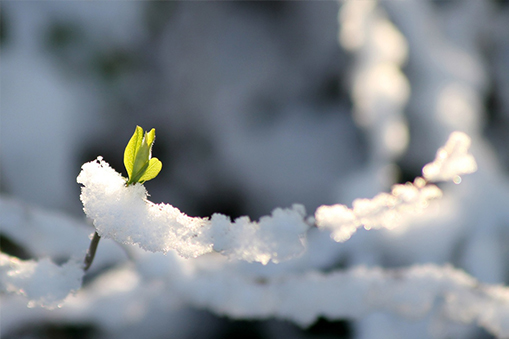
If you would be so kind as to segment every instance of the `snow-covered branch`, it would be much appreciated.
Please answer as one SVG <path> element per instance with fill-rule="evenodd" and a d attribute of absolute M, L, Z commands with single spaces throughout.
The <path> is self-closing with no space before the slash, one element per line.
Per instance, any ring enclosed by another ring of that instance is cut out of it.
<path fill-rule="evenodd" d="M 6 292 L 13 293 L 25 296 L 28 300 L 28 307 L 41 306 L 50 309 L 61 306 L 68 295 L 75 292 L 81 288 L 82 278 L 84 274 L 83 268 L 81 262 L 71 260 L 61 266 L 55 264 L 47 258 L 36 261 L 31 260 L 25 261 L 0 253 L 0 292 Z"/>
<path fill-rule="evenodd" d="M 126 186 L 124 178 L 99 157 L 96 161 L 85 163 L 77 181 L 83 185 L 81 196 L 85 212 L 93 221 L 99 235 L 126 244 L 136 244 L 148 251 L 165 253 L 172 249 L 177 251 L 181 256 L 188 258 L 195 257 L 214 251 L 221 253 L 231 258 L 249 261 L 256 261 L 265 264 L 271 260 L 276 263 L 299 255 L 305 250 L 302 238 L 310 226 L 304 221 L 305 211 L 303 206 L 295 205 L 290 209 L 275 208 L 271 216 L 262 217 L 259 222 L 253 222 L 247 217 L 241 217 L 232 222 L 226 215 L 214 214 L 210 219 L 188 216 L 169 204 L 155 204 L 147 200 L 148 193 L 142 184 Z"/>
<path fill-rule="evenodd" d="M 468 274 L 450 266 L 429 265 L 416 265 L 409 268 L 392 269 L 357 267 L 348 270 L 323 273 L 317 271 L 260 280 L 255 280 L 234 274 L 204 272 L 179 279 L 177 290 L 194 304 L 211 309 L 215 312 L 237 318 L 268 318 L 273 317 L 290 320 L 304 326 L 312 324 L 318 317 L 323 316 L 329 319 L 361 319 L 371 312 L 388 311 L 410 319 L 422 318 L 432 312 L 437 312 L 450 321 L 466 323 L 474 323 L 500 337 L 509 337 L 508 321 L 505 315 L 509 313 L 509 288 L 501 286 L 481 284 Z"/>
<path fill-rule="evenodd" d="M 438 150 L 434 161 L 424 166 L 422 172 L 424 177 L 429 181 L 435 182 L 452 180 L 457 183 L 461 182 L 460 176 L 464 174 L 469 174 L 475 172 L 477 169 L 477 165 L 474 157 L 468 152 L 471 142 L 470 138 L 465 133 L 457 132 L 453 132 L 450 136 L 445 146 Z"/>
<path fill-rule="evenodd" d="M 124 178 L 99 157 L 97 160 L 84 164 L 77 179 L 78 183 L 83 184 L 81 196 L 85 212 L 93 221 L 99 235 L 126 244 L 136 244 L 148 251 L 165 253 L 173 249 L 185 258 L 196 257 L 214 251 L 235 259 L 260 262 L 266 265 L 270 260 L 276 263 L 298 256 L 305 251 L 304 241 L 306 232 L 309 228 L 303 206 L 295 205 L 290 209 L 275 208 L 271 216 L 262 217 L 259 222 L 253 222 L 247 217 L 241 217 L 232 222 L 226 215 L 214 214 L 210 219 L 188 216 L 169 204 L 155 204 L 147 200 L 148 193 L 142 184 L 126 186 Z M 338 241 L 346 241 L 361 225 L 367 229 L 384 227 L 390 229 L 396 227 L 404 215 L 423 211 L 430 200 L 441 196 L 441 190 L 420 177 L 412 183 L 394 186 L 391 193 L 382 193 L 371 199 L 358 199 L 353 202 L 353 210 L 343 205 L 320 206 L 315 213 L 316 226 L 332 230 L 332 238 Z M 470 141 L 468 136 L 460 132 L 454 132 L 444 147 L 440 149 L 434 162 L 425 166 L 423 170 L 424 177 L 433 180 L 453 179 L 461 174 L 470 173 L 476 170 L 475 160 L 468 152 Z"/>
<path fill-rule="evenodd" d="M 303 205 L 295 205 L 290 209 L 275 208 L 271 216 L 262 217 L 258 222 L 253 222 L 247 217 L 240 217 L 233 222 L 226 216 L 216 213 L 209 219 L 188 216 L 169 204 L 155 204 L 147 200 L 148 193 L 142 184 L 126 186 L 124 178 L 99 157 L 96 161 L 85 163 L 77 181 L 83 184 L 81 198 L 86 213 L 93 221 L 97 231 L 101 236 L 126 244 L 136 244 L 148 251 L 166 253 L 172 249 L 185 258 L 196 257 L 214 251 L 234 259 L 259 262 L 266 264 L 270 261 L 276 263 L 301 255 L 305 250 L 306 233 L 310 227 Z M 398 225 L 402 218 L 410 213 L 421 212 L 427 205 L 429 200 L 440 197 L 442 193 L 438 187 L 428 184 L 424 178 L 418 178 L 412 183 L 394 186 L 391 193 L 381 193 L 372 199 L 358 199 L 353 202 L 353 210 L 341 205 L 319 207 L 315 214 L 316 226 L 333 231 L 331 235 L 336 241 L 346 241 L 361 225 L 367 229 L 383 227 L 390 229 Z M 60 305 L 67 295 L 80 288 L 83 271 L 83 265 L 72 259 L 60 267 L 47 259 L 37 261 L 24 261 L 2 254 L 0 258 L 1 290 L 24 295 L 29 299 L 29 305 L 38 305 L 51 308 Z M 476 170 L 475 159 L 467 152 L 470 141 L 467 135 L 455 132 L 444 148 L 439 150 L 434 162 L 425 166 L 423 172 L 428 179 L 449 179 Z M 432 175 L 428 174 L 427 168 L 433 168 Z"/>
<path fill-rule="evenodd" d="M 355 199 L 352 209 L 340 204 L 329 206 L 322 206 L 317 209 L 315 216 L 317 226 L 332 231 L 331 237 L 338 242 L 347 241 L 359 227 L 364 226 L 365 229 L 380 228 L 392 229 L 396 227 L 403 221 L 405 216 L 421 212 L 427 207 L 430 200 L 443 196 L 441 190 L 436 186 L 428 183 L 425 179 L 418 177 L 411 183 L 402 184 L 393 186 L 391 194 L 385 193 L 380 193 L 372 199 Z M 439 149 L 434 161 L 424 166 L 423 171 L 423 177 L 430 181 L 453 180 L 458 183 L 459 175 L 476 172 L 477 167 L 475 159 L 468 151 L 471 142 L 469 137 L 461 132 L 453 132 L 444 147 Z"/>
<path fill-rule="evenodd" d="M 427 207 L 430 200 L 438 198 L 442 196 L 441 190 L 435 185 L 426 185 L 424 178 L 418 178 L 412 183 L 402 184 L 393 186 L 391 193 L 381 193 L 377 195 L 372 199 L 358 199 L 354 200 L 352 210 L 344 205 L 338 204 L 330 206 L 320 206 L 317 210 L 315 214 L 316 223 L 318 227 L 331 230 L 331 236 L 335 241 L 340 242 L 346 241 L 356 232 L 359 227 L 364 226 L 365 229 L 380 228 L 392 229 L 398 226 L 404 219 L 403 217 L 413 213 L 420 213 Z"/>

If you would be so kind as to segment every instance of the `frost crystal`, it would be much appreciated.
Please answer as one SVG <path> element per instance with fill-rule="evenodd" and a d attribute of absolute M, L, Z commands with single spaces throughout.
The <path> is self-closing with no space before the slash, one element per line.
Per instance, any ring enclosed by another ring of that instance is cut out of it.
<path fill-rule="evenodd" d="M 173 249 L 185 258 L 196 257 L 215 250 L 231 258 L 249 261 L 256 261 L 265 264 L 271 260 L 277 262 L 295 257 L 304 251 L 302 236 L 309 228 L 304 220 L 305 212 L 303 205 L 295 205 L 290 209 L 275 209 L 271 216 L 262 217 L 259 222 L 253 222 L 247 217 L 238 218 L 232 223 L 226 215 L 214 214 L 211 219 L 188 216 L 169 204 L 155 204 L 147 200 L 147 191 L 143 185 L 135 184 L 126 187 L 124 178 L 99 157 L 97 160 L 84 164 L 81 172 L 77 179 L 78 183 L 83 184 L 81 196 L 85 212 L 93 221 L 99 235 L 126 244 L 136 244 L 148 251 L 165 253 Z"/>

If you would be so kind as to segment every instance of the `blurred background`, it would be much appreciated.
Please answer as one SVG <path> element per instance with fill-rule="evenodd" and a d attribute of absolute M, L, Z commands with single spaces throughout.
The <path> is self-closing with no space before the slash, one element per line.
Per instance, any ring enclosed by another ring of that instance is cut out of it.
<path fill-rule="evenodd" d="M 153 155 L 161 160 L 164 168 L 156 179 L 145 184 L 154 202 L 168 202 L 191 216 L 209 216 L 217 211 L 233 218 L 246 214 L 255 220 L 277 208 L 301 202 L 311 216 L 320 204 L 349 203 L 355 198 L 370 197 L 396 183 L 414 179 L 452 130 L 460 129 L 471 135 L 481 160 L 479 184 L 494 181 L 504 188 L 509 162 L 509 1 L 498 0 L 470 1 L 437 1 L 369 2 L 298 2 L 101 2 L 52 2 L 46 1 L 2 2 L 0 12 L 0 190 L 3 197 L 85 220 L 76 179 L 82 164 L 101 155 L 115 169 L 124 175 L 123 150 L 137 125 L 157 131 Z M 194 309 L 192 317 L 208 324 L 199 334 L 203 338 L 259 338 L 283 335 L 299 338 L 352 338 L 367 335 L 349 322 L 321 320 L 308 330 L 272 320 L 270 336 L 261 322 L 235 322 Z M 374 245 L 378 249 L 341 260 L 341 266 L 367 262 L 392 266 L 429 261 L 453 263 L 468 270 L 468 237 L 460 230 L 453 237 L 457 246 L 454 256 L 428 249 L 406 259 L 388 249 L 390 242 Z M 61 328 L 50 321 L 27 331 L 16 328 L 5 338 L 94 338 L 99 330 L 94 324 L 67 325 Z M 487 282 L 507 282 L 507 266 L 503 264 L 485 275 Z M 507 190 L 483 196 L 485 206 L 506 196 Z M 152 338 L 190 337 L 197 333 L 187 328 L 179 336 L 160 332 Z M 398 248 L 408 250 L 414 242 L 403 239 Z M 496 218 L 497 227 L 507 225 L 507 219 Z M 474 243 L 474 249 L 482 254 L 485 247 Z M 473 332 L 472 337 L 490 337 L 485 333 Z M 500 249 L 500 259 L 509 251 Z M 420 232 L 411 237 L 422 240 Z"/>
<path fill-rule="evenodd" d="M 213 212 L 224 212 L 233 215 L 248 214 L 254 217 L 269 213 L 276 206 L 288 206 L 295 202 L 302 202 L 312 211 L 320 204 L 332 202 L 330 182 L 362 160 L 362 135 L 352 122 L 348 92 L 344 82 L 348 58 L 337 42 L 337 3 L 234 2 L 230 3 L 141 2 L 115 3 L 104 2 L 29 3 L 6 3 L 2 8 L 2 191 L 31 202 L 80 214 L 79 188 L 75 180 L 82 164 L 101 155 L 119 172 L 126 173 L 122 163 L 123 149 L 138 124 L 146 129 L 156 128 L 157 138 L 153 154 L 162 160 L 164 168 L 157 182 L 147 184 L 153 200 L 170 202 L 192 215 L 209 215 Z"/>

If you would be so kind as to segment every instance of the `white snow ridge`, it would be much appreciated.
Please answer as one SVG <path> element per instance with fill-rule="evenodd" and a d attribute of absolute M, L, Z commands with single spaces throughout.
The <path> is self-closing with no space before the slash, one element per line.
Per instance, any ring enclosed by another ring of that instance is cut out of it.
<path fill-rule="evenodd" d="M 136 244 L 148 251 L 165 253 L 173 249 L 185 258 L 196 257 L 212 251 L 216 251 L 234 259 L 259 262 L 266 264 L 271 260 L 276 263 L 300 255 L 305 249 L 302 237 L 309 227 L 305 220 L 305 208 L 301 205 L 295 205 L 289 209 L 276 208 L 270 216 L 262 217 L 259 222 L 252 221 L 247 217 L 241 217 L 232 222 L 226 215 L 214 214 L 211 219 L 188 216 L 169 204 L 155 204 L 147 200 L 147 191 L 143 185 L 137 184 L 126 187 L 124 178 L 99 157 L 97 160 L 84 164 L 77 179 L 78 183 L 83 184 L 81 196 L 85 212 L 93 221 L 99 235 L 126 244 Z"/>

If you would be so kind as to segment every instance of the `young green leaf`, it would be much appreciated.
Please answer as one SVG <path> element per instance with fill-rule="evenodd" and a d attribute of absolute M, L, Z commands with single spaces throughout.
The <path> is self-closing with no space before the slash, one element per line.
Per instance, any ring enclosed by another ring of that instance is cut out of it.
<path fill-rule="evenodd" d="M 139 180 L 140 183 L 150 180 L 154 178 L 158 175 L 162 168 L 162 163 L 159 159 L 155 158 L 151 158 L 149 161 L 147 169 Z"/>
<path fill-rule="evenodd" d="M 146 140 L 148 145 L 149 145 L 150 151 L 151 151 L 152 146 L 155 140 L 155 129 L 153 128 L 147 133 L 146 131 L 145 136 Z"/>
<path fill-rule="evenodd" d="M 141 183 L 155 178 L 162 168 L 162 163 L 156 158 L 151 158 L 151 152 L 152 146 L 155 140 L 155 129 L 150 130 L 150 132 L 143 133 L 143 129 L 139 126 L 137 126 L 134 133 L 127 146 L 124 153 L 124 164 L 127 170 L 129 178 L 126 184 L 129 185 L 135 183 Z"/>
<path fill-rule="evenodd" d="M 136 153 L 136 156 L 134 161 L 133 168 L 132 177 L 139 176 L 140 176 L 144 173 L 142 173 L 146 168 L 147 167 L 150 154 L 150 150 L 148 145 L 146 141 L 146 137 L 144 137 Z"/>
<path fill-rule="evenodd" d="M 124 164 L 126 168 L 129 178 L 133 177 L 132 176 L 133 168 L 136 157 L 137 152 L 141 144 L 143 137 L 143 130 L 140 126 L 136 126 L 135 132 L 129 141 L 125 149 L 124 156 Z"/>

